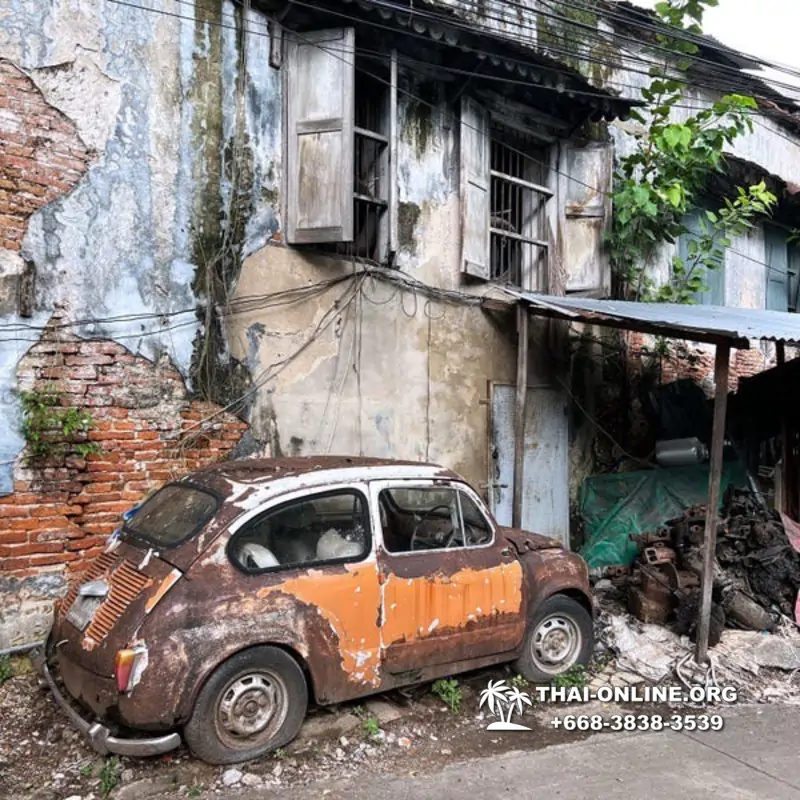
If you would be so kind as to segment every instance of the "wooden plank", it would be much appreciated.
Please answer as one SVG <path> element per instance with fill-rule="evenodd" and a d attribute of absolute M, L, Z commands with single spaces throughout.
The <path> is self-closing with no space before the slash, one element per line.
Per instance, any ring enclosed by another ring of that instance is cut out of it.
<path fill-rule="evenodd" d="M 513 527 L 520 527 L 522 515 L 523 484 L 524 478 L 524 450 L 525 438 L 524 433 L 527 390 L 528 342 L 528 329 L 529 317 L 528 310 L 520 302 L 517 312 L 518 317 L 517 368 L 515 414 L 514 473 L 512 522 Z"/>
<path fill-rule="evenodd" d="M 543 248 L 548 248 L 548 243 L 544 241 L 530 238 L 508 231 L 491 227 L 489 232 L 492 234 L 507 238 L 512 239 Z"/>
<path fill-rule="evenodd" d="M 490 170 L 491 177 L 499 179 L 504 181 L 530 190 L 548 197 L 551 197 L 555 194 L 548 188 L 507 174 L 496 170 Z"/>
<path fill-rule="evenodd" d="M 726 420 L 730 351 L 730 344 L 726 342 L 716 346 L 715 369 L 715 395 L 712 433 L 708 499 L 704 534 L 703 565 L 701 580 L 702 598 L 700 616 L 698 621 L 695 660 L 697 664 L 704 664 L 707 656 L 710 622 L 714 567 L 716 559 L 716 538 Z"/>
<path fill-rule="evenodd" d="M 389 141 L 389 137 L 380 134 L 360 127 L 355 127 L 354 130 L 355 135 L 370 139 L 388 145 Z"/>

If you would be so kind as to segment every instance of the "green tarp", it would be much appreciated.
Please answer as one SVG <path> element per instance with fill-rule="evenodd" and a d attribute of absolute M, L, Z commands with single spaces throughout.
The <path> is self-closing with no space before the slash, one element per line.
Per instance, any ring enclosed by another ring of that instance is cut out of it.
<path fill-rule="evenodd" d="M 708 463 L 686 467 L 659 469 L 594 476 L 585 480 L 581 488 L 579 506 L 585 529 L 586 543 L 581 551 L 590 568 L 617 565 L 630 565 L 636 557 L 637 547 L 628 536 L 648 532 L 654 532 L 668 520 L 678 517 L 689 507 L 707 502 L 709 472 Z M 747 485 L 746 472 L 739 462 L 728 462 L 723 467 L 720 501 L 730 483 L 743 487 Z"/>

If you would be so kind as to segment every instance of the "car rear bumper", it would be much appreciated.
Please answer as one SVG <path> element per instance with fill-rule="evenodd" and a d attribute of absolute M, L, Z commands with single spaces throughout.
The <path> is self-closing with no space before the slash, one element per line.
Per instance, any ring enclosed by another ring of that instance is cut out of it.
<path fill-rule="evenodd" d="M 75 710 L 58 685 L 52 674 L 47 661 L 44 647 L 39 647 L 30 652 L 30 658 L 36 670 L 47 684 L 55 700 L 70 720 L 74 727 L 78 730 L 97 753 L 101 755 L 113 754 L 137 757 L 159 755 L 177 748 L 181 742 L 179 734 L 175 732 L 156 737 L 140 738 L 124 738 L 113 736 L 111 730 L 100 723 L 87 720 Z"/>

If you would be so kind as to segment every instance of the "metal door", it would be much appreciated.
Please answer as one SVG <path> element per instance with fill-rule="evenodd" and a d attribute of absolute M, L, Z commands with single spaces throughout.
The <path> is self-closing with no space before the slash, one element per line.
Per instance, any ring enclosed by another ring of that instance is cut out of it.
<path fill-rule="evenodd" d="M 553 387 L 537 386 L 528 388 L 526 395 L 525 444 L 521 524 L 523 529 L 557 538 L 569 546 L 568 421 L 566 401 L 562 390 Z M 514 475 L 515 385 L 492 383 L 491 388 L 491 450 L 489 488 L 490 509 L 500 525 L 511 526 L 512 520 Z"/>

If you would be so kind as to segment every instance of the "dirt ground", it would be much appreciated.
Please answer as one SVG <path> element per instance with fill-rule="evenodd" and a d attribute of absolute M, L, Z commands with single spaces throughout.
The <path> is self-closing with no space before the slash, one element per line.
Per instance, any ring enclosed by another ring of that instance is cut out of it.
<path fill-rule="evenodd" d="M 27 661 L 16 660 L 17 675 L 0 686 L 0 797 L 10 800 L 102 800 L 106 798 L 137 800 L 147 797 L 179 798 L 230 795 L 247 786 L 301 785 L 328 777 L 332 779 L 385 772 L 401 775 L 423 774 L 448 763 L 515 750 L 532 750 L 585 737 L 585 732 L 554 730 L 543 717 L 553 718 L 556 708 L 551 706 L 523 719 L 534 730 L 509 733 L 486 732 L 485 727 L 493 718 L 483 716 L 478 707 L 478 695 L 490 679 L 511 678 L 512 672 L 501 669 L 486 670 L 460 677 L 461 709 L 455 714 L 426 686 L 413 690 L 410 697 L 394 693 L 376 698 L 399 718 L 381 725 L 379 734 L 365 719 L 370 713 L 364 704 L 349 704 L 330 709 L 313 709 L 300 739 L 282 751 L 235 768 L 240 774 L 235 786 L 226 786 L 222 779 L 231 768 L 211 767 L 191 757 L 184 747 L 168 755 L 151 759 L 103 758 L 95 754 L 70 726 L 50 696 L 27 669 Z M 339 736 L 342 721 L 352 724 L 355 716 L 356 726 Z"/>

